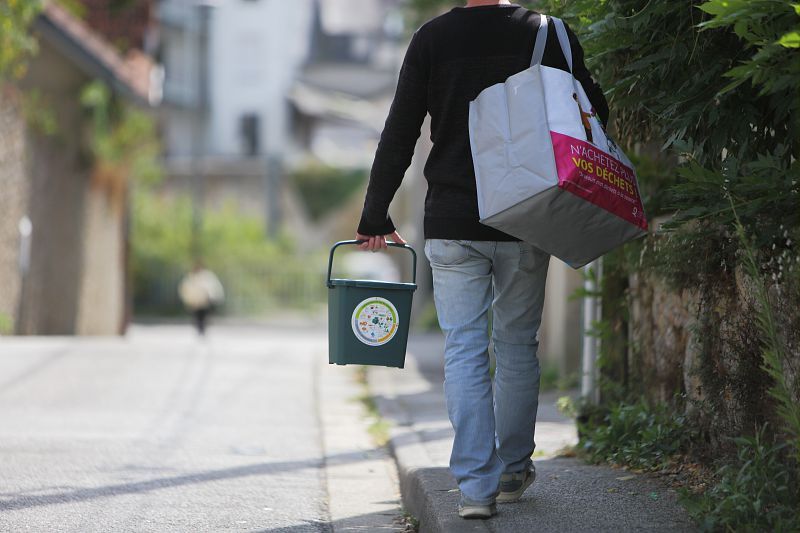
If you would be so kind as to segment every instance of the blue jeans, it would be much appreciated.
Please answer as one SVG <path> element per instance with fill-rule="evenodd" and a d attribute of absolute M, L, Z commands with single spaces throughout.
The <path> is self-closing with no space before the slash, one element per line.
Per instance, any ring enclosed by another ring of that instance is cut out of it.
<path fill-rule="evenodd" d="M 506 242 L 426 239 L 425 253 L 432 267 L 434 298 L 440 326 L 445 335 L 444 388 L 449 417 L 455 431 L 450 467 L 464 498 L 483 504 L 493 502 L 497 493 L 501 474 L 522 471 L 528 467 L 535 447 L 534 436 L 540 377 L 537 334 L 541 321 L 549 254 L 525 242 Z M 491 335 L 496 361 L 493 392 L 489 369 L 489 307 L 493 310 Z"/>

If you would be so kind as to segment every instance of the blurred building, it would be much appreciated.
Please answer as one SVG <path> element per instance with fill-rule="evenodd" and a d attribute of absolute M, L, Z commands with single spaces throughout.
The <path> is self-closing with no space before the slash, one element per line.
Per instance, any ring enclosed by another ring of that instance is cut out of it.
<path fill-rule="evenodd" d="M 287 96 L 291 114 L 289 135 L 292 147 L 289 168 L 298 168 L 313 162 L 337 168 L 363 169 L 368 175 L 393 97 L 410 29 L 405 27 L 401 2 L 390 0 L 322 0 L 316 3 L 311 28 L 309 56 L 298 73 Z M 346 203 L 319 221 L 314 229 L 311 247 L 346 238 L 352 238 L 363 202 L 363 187 Z M 405 233 L 412 237 L 421 230 L 424 189 L 421 166 L 413 163 L 406 175 L 404 186 L 393 205 L 393 212 L 412 223 Z M 426 158 L 429 149 L 425 143 L 430 134 L 426 124 L 422 129 L 417 158 Z"/>
<path fill-rule="evenodd" d="M 157 11 L 160 39 L 160 58 L 165 70 L 163 123 L 168 161 L 175 162 L 193 155 L 231 160 L 284 151 L 287 115 L 285 96 L 298 67 L 308 55 L 309 41 L 308 37 L 313 1 L 274 2 L 261 0 L 220 1 L 180 0 L 160 0 Z"/>
<path fill-rule="evenodd" d="M 163 0 L 158 3 L 157 15 L 160 27 L 159 57 L 164 67 L 164 100 L 162 108 L 162 122 L 167 170 L 169 178 L 165 186 L 168 192 L 188 192 L 205 205 L 213 207 L 232 199 L 241 210 L 264 217 L 273 229 L 280 215 L 280 179 L 286 149 L 287 111 L 285 96 L 298 67 L 309 53 L 308 27 L 313 7 L 313 0 L 297 0 L 290 2 L 274 2 L 261 0 L 205 2 L 193 0 Z"/>
<path fill-rule="evenodd" d="M 405 45 L 402 41 L 404 29 L 402 15 L 396 2 L 371 0 L 321 0 L 314 13 L 311 35 L 311 47 L 308 59 L 302 67 L 288 94 L 292 112 L 292 139 L 296 149 L 293 155 L 298 160 L 310 156 L 334 166 L 369 167 L 393 97 Z"/>
<path fill-rule="evenodd" d="M 0 199 L 0 314 L 10 317 L 20 334 L 115 334 L 124 330 L 126 319 L 125 241 L 126 185 L 93 165 L 88 137 L 90 117 L 81 103 L 80 93 L 91 80 L 103 80 L 118 96 L 146 105 L 151 98 L 148 60 L 140 53 L 125 59 L 113 46 L 85 23 L 54 3 L 47 3 L 32 27 L 39 44 L 39 51 L 30 61 L 26 75 L 16 86 L 4 86 L 0 106 L 0 135 L 3 139 L 0 162 L 3 195 Z"/>
<path fill-rule="evenodd" d="M 272 231 L 286 219 L 295 227 L 310 228 L 299 204 L 284 178 L 294 167 L 312 159 L 336 166 L 369 166 L 390 103 L 402 51 L 400 37 L 402 26 L 396 0 L 295 0 L 287 3 L 262 0 L 232 1 L 160 0 L 156 9 L 159 23 L 159 56 L 165 70 L 162 118 L 169 181 L 165 186 L 166 193 L 190 193 L 212 208 L 232 199 L 241 211 L 261 216 Z"/>

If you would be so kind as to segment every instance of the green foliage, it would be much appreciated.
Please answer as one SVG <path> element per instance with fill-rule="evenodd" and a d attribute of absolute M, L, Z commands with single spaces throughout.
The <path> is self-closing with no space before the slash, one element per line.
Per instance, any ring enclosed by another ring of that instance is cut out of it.
<path fill-rule="evenodd" d="M 613 406 L 603 415 L 596 414 L 587 421 L 579 422 L 579 429 L 581 436 L 578 449 L 588 459 L 593 462 L 606 462 L 650 470 L 662 467 L 670 458 L 684 449 L 690 441 L 692 433 L 689 429 L 684 416 L 675 414 L 669 406 L 662 404 L 650 406 L 643 399 L 633 404 L 620 403 Z"/>
<path fill-rule="evenodd" d="M 790 360 L 779 337 L 775 314 L 767 289 L 767 285 L 762 278 L 754 247 L 734 209 L 736 229 L 745 259 L 744 263 L 749 274 L 755 282 L 755 292 L 758 305 L 757 314 L 763 360 L 762 369 L 774 380 L 769 392 L 777 404 L 777 412 L 784 424 L 784 429 L 790 437 L 789 444 L 794 457 L 796 472 L 800 478 L 800 403 L 798 399 L 799 391 L 793 390 L 789 376 Z"/>
<path fill-rule="evenodd" d="M 135 189 L 132 201 L 131 252 L 131 273 L 133 281 L 133 297 L 135 311 L 176 313 L 181 309 L 176 295 L 177 279 L 191 268 L 191 205 L 186 197 L 174 200 L 158 197 L 147 190 Z"/>
<path fill-rule="evenodd" d="M 600 298 L 602 314 L 600 321 L 594 321 L 585 333 L 590 337 L 599 339 L 599 351 L 596 363 L 598 371 L 598 385 L 602 402 L 611 403 L 627 400 L 632 391 L 627 360 L 629 346 L 627 336 L 630 313 L 627 295 L 629 273 L 635 269 L 642 256 L 643 240 L 637 240 L 606 254 L 602 261 L 602 275 L 598 277 L 594 267 L 582 272 L 584 279 L 595 280 L 596 290 L 588 290 L 583 286 L 577 287 L 569 297 L 570 300 L 587 297 Z M 639 389 L 637 393 L 645 393 Z"/>
<path fill-rule="evenodd" d="M 0 335 L 9 335 L 13 334 L 14 330 L 14 317 L 8 314 L 0 312 Z"/>
<path fill-rule="evenodd" d="M 641 142 L 671 148 L 684 162 L 676 176 L 651 185 L 651 176 L 643 172 L 639 177 L 642 189 L 650 191 L 648 215 L 677 214 L 664 230 L 724 234 L 733 230 L 731 209 L 727 202 L 727 194 L 733 195 L 746 229 L 757 237 L 758 245 L 770 245 L 780 224 L 793 228 L 800 224 L 797 159 L 800 154 L 800 70 L 794 38 L 800 24 L 797 6 L 788 0 L 731 0 L 655 2 L 644 0 L 550 0 L 546 10 L 567 19 L 580 36 L 590 66 L 609 98 L 617 138 L 633 154 Z M 713 256 L 709 264 L 700 268 L 708 271 L 717 260 Z M 662 255 L 654 263 L 668 262 Z M 703 224 L 686 225 L 699 219 Z M 705 262 L 701 255 L 694 262 Z"/>
<path fill-rule="evenodd" d="M 697 162 L 712 169 L 721 169 L 725 153 L 744 160 L 757 153 L 768 153 L 777 139 L 791 144 L 791 152 L 797 154 L 798 140 L 790 135 L 796 113 L 798 71 L 793 51 L 783 47 L 772 52 L 768 63 L 757 59 L 766 47 L 769 34 L 778 38 L 797 24 L 794 8 L 787 0 L 735 2 L 719 0 L 708 2 L 685 0 L 670 2 L 651 2 L 644 0 L 579 0 L 572 2 L 551 2 L 553 10 L 575 23 L 590 63 L 610 99 L 620 137 L 626 144 L 653 139 L 669 147 L 680 141 L 681 151 L 688 150 Z M 735 4 L 746 4 L 744 9 L 732 10 L 724 17 L 707 15 L 714 6 Z M 733 71 L 734 67 L 746 60 L 753 60 L 752 71 Z M 755 25 L 745 41 L 733 29 Z M 741 76 L 752 82 L 731 87 L 730 80 Z M 769 69 L 756 76 L 754 72 L 759 68 Z M 760 38 L 750 36 L 756 30 Z"/>
<path fill-rule="evenodd" d="M 557 366 L 550 364 L 544 364 L 543 361 L 540 365 L 540 382 L 539 391 L 542 392 L 553 390 L 557 388 L 560 376 Z"/>
<path fill-rule="evenodd" d="M 441 331 L 435 304 L 432 298 L 426 302 L 424 306 L 419 312 L 415 318 L 414 325 L 417 330 L 423 332 L 439 332 Z"/>
<path fill-rule="evenodd" d="M 250 315 L 280 308 L 304 309 L 323 301 L 325 297 L 324 276 L 321 269 L 325 259 L 317 254 L 305 255 L 296 253 L 289 239 L 267 240 L 262 222 L 258 218 L 241 214 L 233 204 L 219 210 L 204 213 L 200 242 L 204 264 L 219 276 L 226 290 L 226 313 Z M 133 197 L 131 267 L 133 279 L 135 309 L 137 313 L 154 314 L 179 314 L 183 311 L 177 295 L 178 281 L 193 265 L 192 206 L 188 197 L 169 198 L 162 197 L 145 187 L 137 188 Z"/>
<path fill-rule="evenodd" d="M 317 220 L 341 206 L 366 180 L 367 174 L 365 169 L 344 169 L 317 163 L 313 163 L 292 172 L 289 178 L 296 188 L 304 202 L 313 220 Z"/>
<path fill-rule="evenodd" d="M 696 288 L 708 283 L 721 284 L 725 277 L 730 277 L 736 264 L 738 245 L 734 240 L 731 232 L 716 225 L 700 221 L 692 223 L 664 235 L 650 235 L 643 242 L 643 247 L 638 263 L 633 265 L 632 270 L 636 270 L 653 272 L 666 282 L 669 287 L 676 291 L 689 287 Z"/>
<path fill-rule="evenodd" d="M 32 129 L 41 134 L 47 136 L 52 136 L 59 133 L 58 124 L 51 102 L 42 93 L 39 89 L 34 88 L 25 92 L 21 98 L 22 108 L 22 112 L 26 122 Z"/>
<path fill-rule="evenodd" d="M 419 519 L 412 514 L 406 509 L 401 507 L 401 520 L 397 520 L 403 528 L 402 531 L 410 533 L 413 532 L 418 532 L 420 528 L 420 524 Z"/>
<path fill-rule="evenodd" d="M 733 286 L 734 267 L 758 265 L 758 279 L 770 278 L 792 288 L 799 258 L 796 234 L 800 233 L 800 151 L 800 63 L 794 39 L 800 22 L 799 6 L 786 0 L 649 2 L 645 0 L 553 1 L 548 11 L 566 18 L 580 35 L 590 66 L 609 96 L 617 136 L 632 154 L 641 142 L 671 150 L 678 164 L 673 176 L 640 172 L 642 191 L 648 191 L 649 215 L 670 215 L 665 234 L 647 237 L 636 261 L 627 261 L 623 268 L 627 273 L 653 271 L 668 281 L 674 289 L 705 287 L 715 294 Z M 743 231 L 752 236 L 750 260 L 738 233 L 737 214 Z M 779 415 L 791 425 L 798 418 L 794 413 L 780 407 Z M 771 372 L 774 382 L 787 382 L 786 369 Z M 625 299 L 623 290 L 616 297 L 604 298 L 604 308 Z M 774 312 L 793 313 L 791 307 Z M 777 352 L 767 349 L 765 359 Z M 768 339 L 770 334 L 762 329 L 762 337 Z M 703 357 L 715 352 L 713 346 Z"/>
<path fill-rule="evenodd" d="M 25 73 L 25 61 L 27 57 L 37 51 L 37 44 L 35 39 L 29 31 L 29 26 L 42 8 L 42 0 L 3 0 L 0 4 L 0 80 L 21 78 Z"/>
<path fill-rule="evenodd" d="M 788 145 L 776 144 L 770 154 L 759 154 L 749 161 L 741 163 L 735 156 L 728 157 L 720 171 L 713 171 L 692 160 L 678 171 L 683 181 L 672 188 L 672 204 L 677 213 L 672 221 L 665 225 L 665 229 L 675 229 L 692 220 L 709 220 L 718 225 L 731 228 L 734 222 L 733 208 L 737 209 L 741 221 L 747 228 L 758 228 L 756 247 L 770 246 L 776 239 L 780 240 L 777 226 L 800 227 L 800 161 L 790 161 L 787 155 Z M 733 205 L 729 202 L 729 198 L 733 200 Z"/>
<path fill-rule="evenodd" d="M 56 2 L 73 16 L 79 19 L 84 19 L 87 14 L 87 6 L 80 0 L 56 0 Z"/>
<path fill-rule="evenodd" d="M 579 384 L 579 376 L 577 372 L 573 372 L 565 374 L 559 371 L 558 367 L 554 364 L 550 363 L 541 363 L 540 392 L 553 391 L 565 391 L 576 388 Z"/>
<path fill-rule="evenodd" d="M 155 121 L 151 116 L 114 98 L 108 86 L 100 80 L 95 80 L 86 85 L 81 92 L 81 103 L 91 115 L 91 125 L 89 144 L 98 163 L 119 173 L 123 179 L 130 179 L 150 183 L 159 182 L 162 176 L 162 169 L 159 158 L 160 146 Z"/>
<path fill-rule="evenodd" d="M 644 209 L 651 223 L 657 217 L 669 216 L 674 213 L 671 196 L 664 193 L 679 183 L 681 177 L 675 172 L 676 158 L 668 152 L 657 151 L 654 146 L 649 146 L 647 152 L 642 148 L 630 152 L 629 156 L 636 171 L 639 187 Z M 633 242 L 638 244 L 638 240 Z"/>
<path fill-rule="evenodd" d="M 574 419 L 578 417 L 579 409 L 572 397 L 568 396 L 562 396 L 557 399 L 556 403 L 556 407 L 559 413 L 566 417 Z"/>
<path fill-rule="evenodd" d="M 733 81 L 721 91 L 724 93 L 734 89 L 743 83 L 749 82 L 752 86 L 759 88 L 759 96 L 776 95 L 790 95 L 782 105 L 782 112 L 796 116 L 800 106 L 800 98 L 797 94 L 797 81 L 800 77 L 800 64 L 795 53 L 791 53 L 789 49 L 800 48 L 800 5 L 784 0 L 711 0 L 701 5 L 700 9 L 714 17 L 698 26 L 703 29 L 730 28 L 754 53 L 724 75 Z M 787 91 L 795 92 L 794 99 Z"/>
<path fill-rule="evenodd" d="M 735 438 L 738 457 L 737 463 L 723 466 L 717 473 L 718 482 L 701 496 L 696 497 L 684 490 L 681 495 L 682 501 L 703 531 L 759 531 L 790 532 L 800 530 L 800 515 L 797 510 L 800 499 L 800 481 L 793 469 L 787 469 L 783 459 L 785 444 L 769 444 L 764 427 L 752 437 Z"/>

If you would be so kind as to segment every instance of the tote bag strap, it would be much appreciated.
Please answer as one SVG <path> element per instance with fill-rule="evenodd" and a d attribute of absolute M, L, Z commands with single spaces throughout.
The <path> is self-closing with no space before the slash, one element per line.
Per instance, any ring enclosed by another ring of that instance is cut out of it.
<path fill-rule="evenodd" d="M 540 14 L 540 23 L 536 38 L 531 61 L 530 66 L 532 66 L 540 64 L 542 60 L 546 44 L 548 32 L 548 22 L 547 18 L 544 14 Z"/>
<path fill-rule="evenodd" d="M 563 53 L 569 68 L 571 74 L 573 70 L 573 59 L 571 49 L 571 47 L 566 29 L 563 21 L 555 17 L 551 17 Z"/>
<path fill-rule="evenodd" d="M 541 63 L 543 56 L 545 50 L 548 32 L 548 18 L 544 14 L 540 14 L 540 23 L 531 60 L 530 67 Z M 549 17 L 555 28 L 562 52 L 566 60 L 570 73 L 572 73 L 573 67 L 573 61 L 571 47 L 566 29 L 562 20 L 555 17 Z"/>

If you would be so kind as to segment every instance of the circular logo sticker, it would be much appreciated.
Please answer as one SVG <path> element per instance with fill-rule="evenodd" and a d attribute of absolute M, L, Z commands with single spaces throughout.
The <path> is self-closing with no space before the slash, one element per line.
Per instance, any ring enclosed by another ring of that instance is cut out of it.
<path fill-rule="evenodd" d="M 362 301 L 355 307 L 352 317 L 352 327 L 356 338 L 365 344 L 372 346 L 379 346 L 391 341 L 398 329 L 398 314 L 396 308 L 389 300 L 378 297 L 372 297 Z"/>

